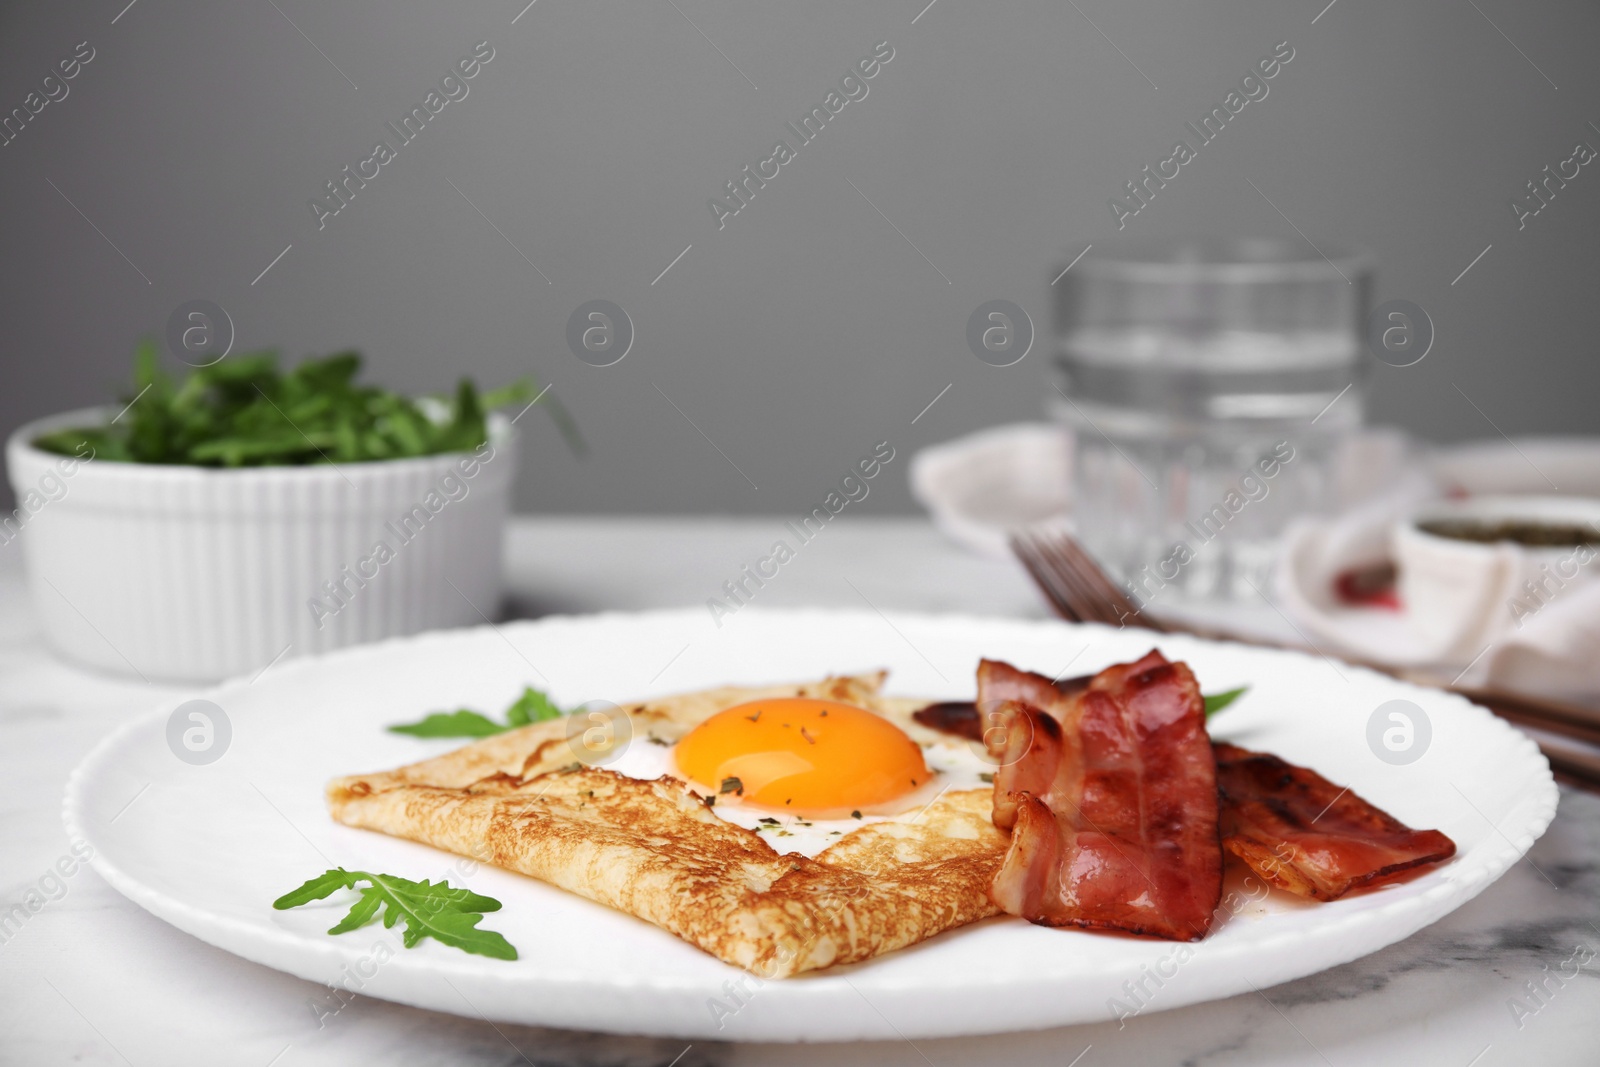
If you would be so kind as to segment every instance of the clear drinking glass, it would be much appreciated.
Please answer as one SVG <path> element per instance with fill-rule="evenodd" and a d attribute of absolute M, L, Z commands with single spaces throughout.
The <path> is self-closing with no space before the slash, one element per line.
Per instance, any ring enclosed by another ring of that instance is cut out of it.
<path fill-rule="evenodd" d="M 1290 517 L 1326 509 L 1331 503 L 1336 448 L 1364 419 L 1360 353 L 1371 277 L 1366 256 L 1322 246 L 1325 257 L 1303 241 L 1221 239 L 1177 241 L 1092 250 L 1058 284 L 1055 413 L 1075 432 L 1073 514 L 1078 537 L 1141 604 L 1162 600 L 1237 600 L 1267 592 L 1279 534 Z"/>

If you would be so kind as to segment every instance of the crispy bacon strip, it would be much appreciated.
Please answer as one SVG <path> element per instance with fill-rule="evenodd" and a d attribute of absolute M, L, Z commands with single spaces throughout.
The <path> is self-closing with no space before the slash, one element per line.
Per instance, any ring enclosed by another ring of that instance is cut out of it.
<path fill-rule="evenodd" d="M 1324 901 L 1336 899 L 1353 889 L 1381 883 L 1426 865 L 1446 861 L 1456 853 L 1455 842 L 1438 830 L 1415 831 L 1357 795 L 1281 758 L 1214 742 L 1222 846 L 1270 884 L 1293 894 Z M 931 727 L 975 740 L 987 738 L 1006 767 L 997 772 L 995 822 L 1004 829 L 1014 826 L 1018 817 L 1020 791 L 1047 798 L 1054 789 L 1070 796 L 1071 783 L 1057 783 L 1056 776 L 1082 773 L 1067 760 L 1063 733 L 1021 709 L 993 703 L 983 715 L 977 702 L 949 702 L 918 711 L 915 718 Z M 1079 678 L 1058 682 L 990 660 L 980 666 L 980 689 L 990 698 L 1036 705 L 1058 726 L 1071 714 L 1071 695 L 1082 691 L 1091 679 Z"/>
<path fill-rule="evenodd" d="M 1246 863 L 1269 884 L 1298 895 L 1324 901 L 1335 900 L 1352 889 L 1381 882 L 1406 871 L 1453 857 L 1457 847 L 1447 835 L 1435 830 L 1413 830 L 1350 791 L 1337 786 L 1308 769 L 1293 765 L 1275 756 L 1217 742 L 1214 747 L 1221 804 L 1223 847 Z"/>
<path fill-rule="evenodd" d="M 1198 940 L 1209 930 L 1221 897 L 1221 857 L 1217 829 L 1217 796 L 1212 753 L 1205 730 L 1203 702 L 1190 669 L 1153 651 L 1138 662 L 1107 668 L 1075 694 L 1064 692 L 1048 679 L 991 660 L 980 663 L 978 709 L 999 722 L 984 735 L 990 750 L 1000 757 L 995 777 L 995 825 L 1012 830 L 1010 849 L 991 887 L 991 897 L 1001 909 L 1043 925 L 1106 928 L 1179 940 Z"/>
<path fill-rule="evenodd" d="M 983 736 L 983 725 L 975 701 L 950 701 L 930 704 L 914 712 L 913 719 L 929 728 L 975 741 L 981 741 Z"/>
<path fill-rule="evenodd" d="M 1457 848 L 1452 840 L 1438 831 L 1414 831 L 1363 799 L 1271 754 L 1251 752 L 1225 743 L 1214 743 L 1219 791 L 1219 813 L 1223 849 L 1237 857 L 1271 885 L 1311 899 L 1332 900 L 1357 887 L 1376 884 L 1423 866 L 1452 858 Z M 984 739 L 984 721 L 975 702 L 949 702 L 916 712 L 916 718 L 928 726 L 974 740 Z M 1015 823 L 1016 802 L 997 799 L 996 825 Z M 1018 725 L 1018 753 L 1035 730 L 1026 721 Z M 1037 674 L 1023 679 L 1005 678 L 1012 686 L 1049 682 Z M 990 741 L 997 739 L 994 725 L 990 726 Z M 990 667 L 1016 670 L 999 663 Z"/>

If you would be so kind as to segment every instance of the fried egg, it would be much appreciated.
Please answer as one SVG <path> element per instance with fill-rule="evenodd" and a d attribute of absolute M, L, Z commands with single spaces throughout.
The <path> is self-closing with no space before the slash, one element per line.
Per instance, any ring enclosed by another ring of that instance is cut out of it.
<path fill-rule="evenodd" d="M 804 697 L 777 697 L 741 704 L 710 715 L 675 743 L 637 739 L 605 767 L 630 778 L 649 779 L 667 775 L 684 780 L 709 801 L 712 811 L 724 820 L 760 833 L 776 850 L 813 856 L 861 825 L 919 811 L 948 790 L 987 789 L 993 768 L 979 748 L 954 739 L 919 744 L 883 715 L 844 702 Z"/>

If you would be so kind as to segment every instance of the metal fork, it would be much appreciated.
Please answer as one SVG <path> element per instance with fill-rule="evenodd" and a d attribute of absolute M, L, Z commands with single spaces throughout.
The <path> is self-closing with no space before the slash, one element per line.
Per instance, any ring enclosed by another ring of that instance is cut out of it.
<path fill-rule="evenodd" d="M 1119 627 L 1131 625 L 1161 633 L 1180 632 L 1263 647 L 1297 648 L 1301 646 L 1276 644 L 1230 632 L 1165 624 L 1138 607 L 1070 533 L 1055 526 L 1016 530 L 1009 539 L 1010 547 L 1058 615 L 1069 621 L 1097 623 Z M 1560 778 L 1587 789 L 1600 791 L 1600 712 L 1575 705 L 1494 690 L 1449 685 L 1369 662 L 1353 661 L 1358 665 L 1409 681 L 1462 695 L 1515 725 L 1546 733 L 1535 739 Z M 1320 649 L 1299 649 L 1324 655 Z"/>
<path fill-rule="evenodd" d="M 1010 538 L 1010 546 L 1059 616 L 1070 621 L 1099 623 L 1115 626 L 1133 625 L 1166 633 L 1169 628 L 1153 618 L 1141 614 L 1141 609 L 1122 591 L 1070 533 L 1053 527 L 1015 531 Z"/>

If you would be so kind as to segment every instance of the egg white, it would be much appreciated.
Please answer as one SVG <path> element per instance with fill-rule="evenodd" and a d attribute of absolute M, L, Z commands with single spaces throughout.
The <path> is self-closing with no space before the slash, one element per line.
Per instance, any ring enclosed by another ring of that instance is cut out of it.
<path fill-rule="evenodd" d="M 872 823 L 919 812 L 945 792 L 989 788 L 994 767 L 969 745 L 956 741 L 923 744 L 923 757 L 932 775 L 928 782 L 885 805 L 862 809 L 862 818 L 814 819 L 748 804 L 735 794 L 718 794 L 711 812 L 728 822 L 757 832 L 780 853 L 793 853 L 813 857 L 853 830 Z M 675 746 L 637 737 L 604 767 L 631 779 L 652 780 L 667 775 L 687 782 L 699 793 L 708 791 L 679 769 L 674 758 Z"/>

